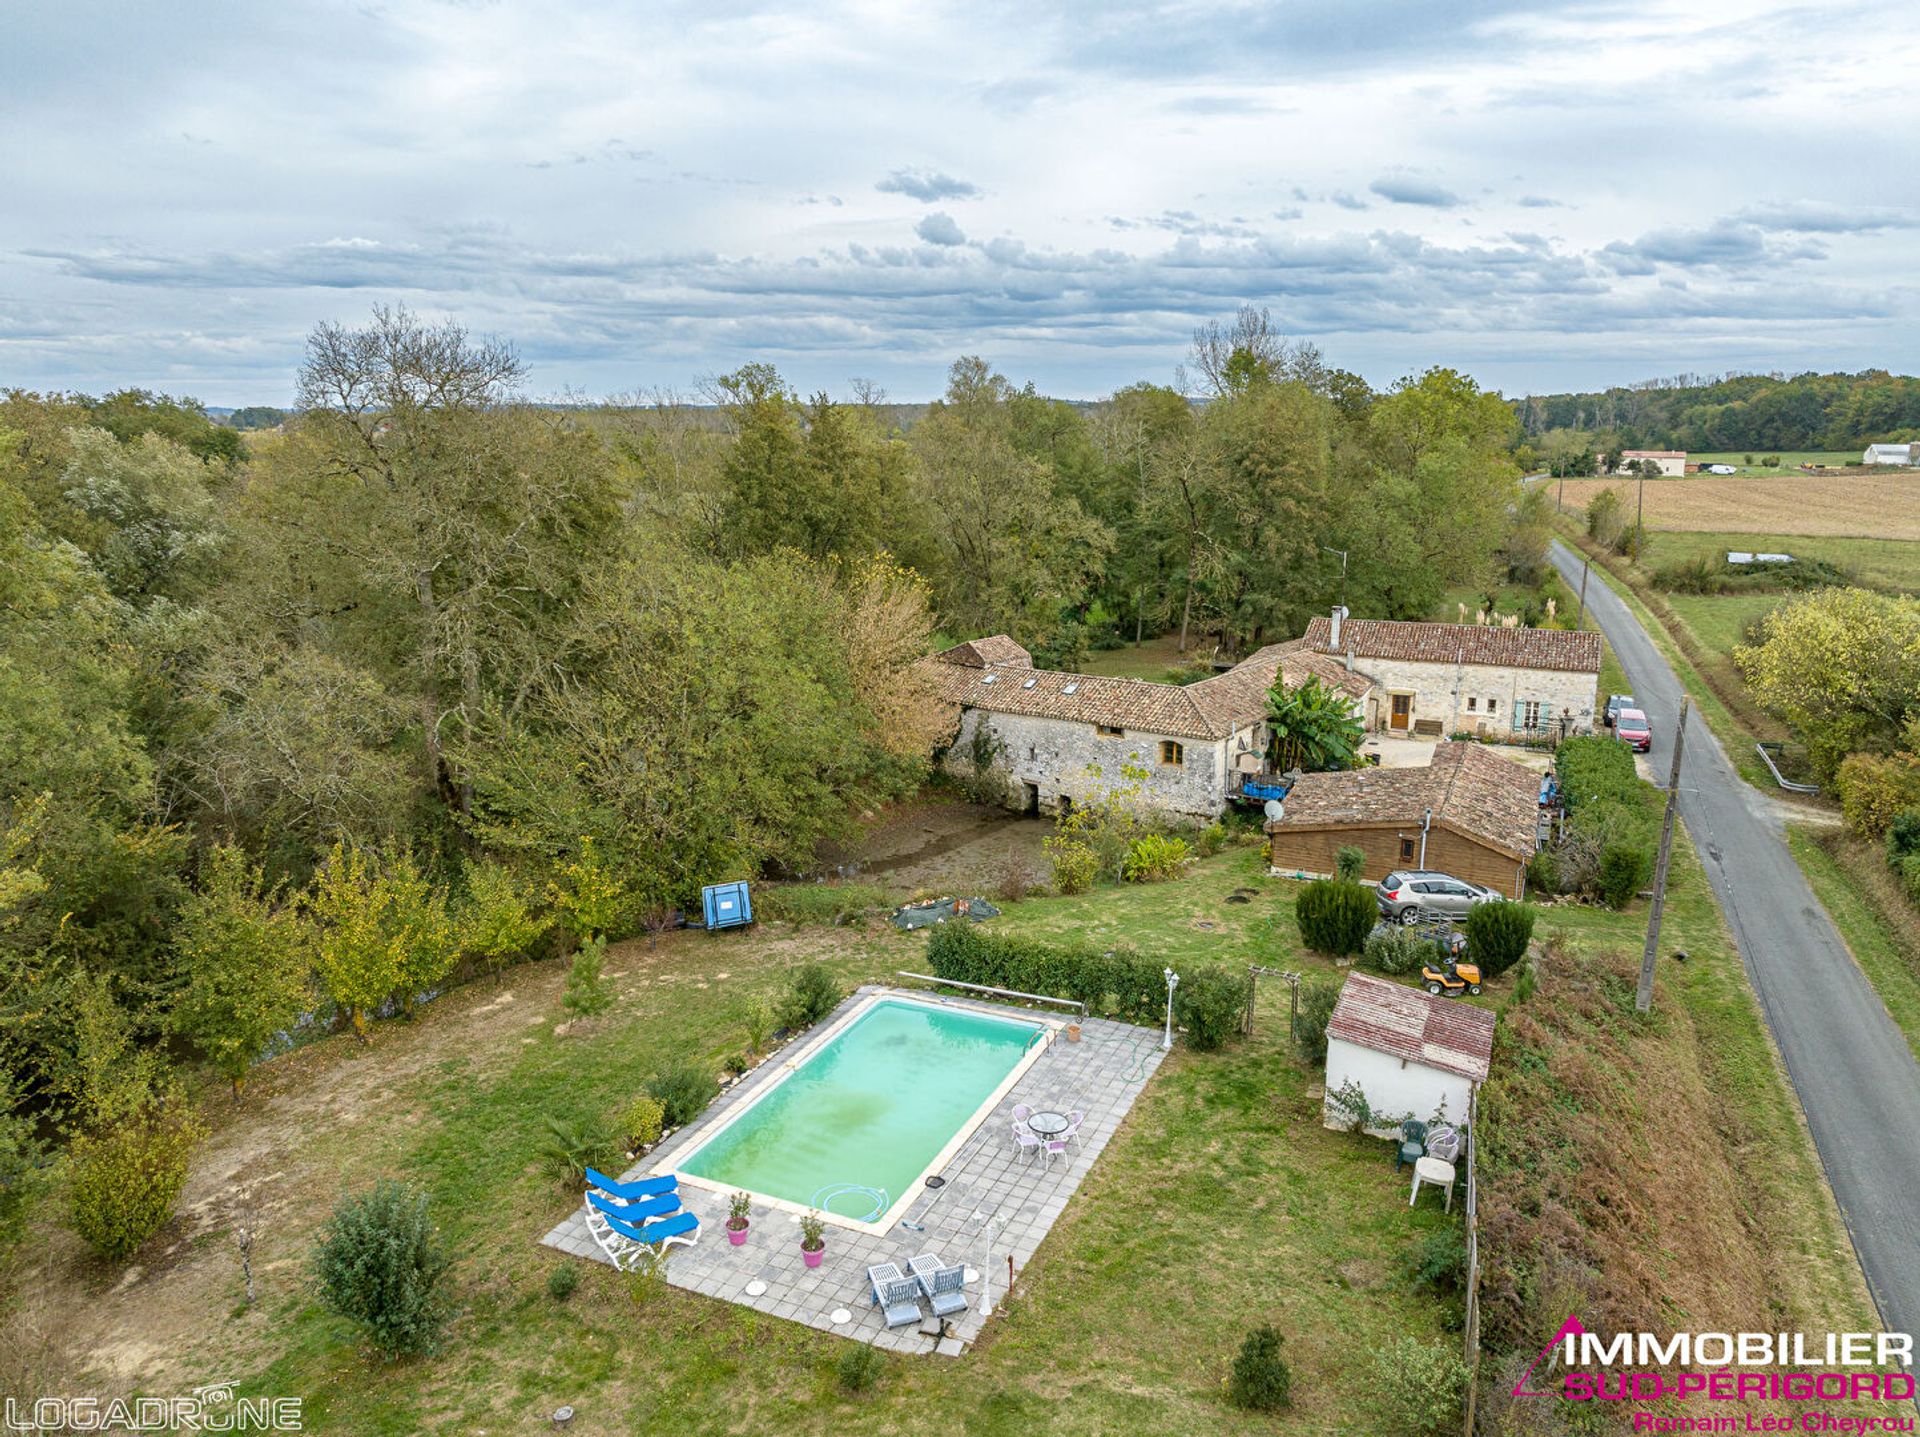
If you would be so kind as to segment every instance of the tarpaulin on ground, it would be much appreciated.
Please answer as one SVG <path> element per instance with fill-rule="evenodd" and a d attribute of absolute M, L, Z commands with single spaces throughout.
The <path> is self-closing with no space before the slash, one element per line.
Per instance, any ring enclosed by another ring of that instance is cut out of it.
<path fill-rule="evenodd" d="M 895 927 L 904 930 L 914 930 L 958 918 L 976 922 L 1000 915 L 1001 909 L 981 897 L 944 897 L 906 905 L 894 911 L 889 919 Z"/>

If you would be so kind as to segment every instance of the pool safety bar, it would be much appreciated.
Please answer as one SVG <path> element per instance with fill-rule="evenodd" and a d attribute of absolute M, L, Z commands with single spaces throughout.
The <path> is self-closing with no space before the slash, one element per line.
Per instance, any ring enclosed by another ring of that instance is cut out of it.
<path fill-rule="evenodd" d="M 908 978 L 945 987 L 962 989 L 1033 1002 L 1048 1003 L 1077 1010 L 1083 1019 L 1087 1016 L 1087 1005 L 1081 1001 L 1006 989 L 985 985 L 973 984 L 905 970 L 896 970 L 896 976 Z"/>
<path fill-rule="evenodd" d="M 856 1184 L 828 1184 L 815 1192 L 809 1206 L 823 1212 L 832 1212 L 831 1204 L 834 1199 L 851 1193 L 863 1195 L 873 1200 L 875 1205 L 869 1213 L 860 1217 L 847 1213 L 835 1212 L 835 1216 L 862 1222 L 876 1222 L 892 1206 L 887 1190 Z"/>

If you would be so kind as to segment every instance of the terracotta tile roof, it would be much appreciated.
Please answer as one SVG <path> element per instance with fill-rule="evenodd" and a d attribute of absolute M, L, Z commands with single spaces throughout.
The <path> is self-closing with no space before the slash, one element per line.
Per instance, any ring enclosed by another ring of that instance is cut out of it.
<path fill-rule="evenodd" d="M 1598 673 L 1601 665 L 1601 638 L 1597 632 L 1380 620 L 1347 620 L 1342 624 L 1341 649 L 1353 653 L 1357 661 L 1373 658 L 1420 662 Z M 1332 654 L 1329 618 L 1313 618 L 1305 635 L 1310 650 Z"/>
<path fill-rule="evenodd" d="M 1483 1082 L 1488 1074 L 1496 1020 L 1493 1012 L 1359 972 L 1347 977 L 1326 1030 L 1329 1039 L 1338 1038 L 1368 1049 Z"/>
<path fill-rule="evenodd" d="M 947 663 L 977 668 L 991 666 L 1032 667 L 1030 652 L 1006 635 L 1000 634 L 964 642 L 933 656 Z"/>
<path fill-rule="evenodd" d="M 1028 652 L 1003 635 L 962 644 L 934 656 L 924 664 L 942 699 L 987 711 L 1104 725 L 1176 737 L 1220 739 L 1262 720 L 1266 695 L 1278 673 L 1293 687 L 1304 681 L 1309 672 L 1358 699 L 1372 688 L 1371 680 L 1347 670 L 1342 662 L 1308 652 L 1298 640 L 1262 648 L 1225 673 L 1185 686 L 1140 680 L 1033 669 Z"/>
<path fill-rule="evenodd" d="M 1434 823 L 1522 861 L 1531 857 L 1536 846 L 1540 777 L 1533 769 L 1491 752 L 1478 744 L 1464 741 L 1440 743 L 1428 768 L 1374 768 L 1303 775 L 1285 799 L 1282 820 L 1266 825 L 1268 831 L 1354 825 L 1419 827 L 1430 808 Z"/>

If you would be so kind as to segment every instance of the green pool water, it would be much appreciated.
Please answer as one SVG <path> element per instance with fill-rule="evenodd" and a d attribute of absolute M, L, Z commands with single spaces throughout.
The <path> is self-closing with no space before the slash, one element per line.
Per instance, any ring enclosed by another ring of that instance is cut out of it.
<path fill-rule="evenodd" d="M 876 1003 L 680 1166 L 682 1173 L 861 1220 L 876 1206 L 872 1195 L 851 1192 L 820 1202 L 824 1190 L 844 1184 L 885 1191 L 889 1206 L 919 1184 L 925 1170 L 1017 1065 L 1040 1030 L 1040 1025 L 915 1002 L 887 999 Z"/>

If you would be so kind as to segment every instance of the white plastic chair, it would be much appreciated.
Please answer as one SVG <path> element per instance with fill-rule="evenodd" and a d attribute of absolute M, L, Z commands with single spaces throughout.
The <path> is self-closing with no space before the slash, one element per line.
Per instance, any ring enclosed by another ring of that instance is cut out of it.
<path fill-rule="evenodd" d="M 1061 1136 L 1066 1141 L 1077 1141 L 1085 1118 L 1085 1112 L 1076 1110 L 1068 1113 L 1068 1127 Z"/>
<path fill-rule="evenodd" d="M 1054 1156 L 1067 1157 L 1067 1141 L 1065 1135 L 1047 1140 L 1044 1145 L 1045 1158 L 1049 1166 Z"/>
<path fill-rule="evenodd" d="M 1037 1135 L 1023 1123 L 1017 1122 L 1013 1126 L 1012 1132 L 1017 1149 L 1024 1154 L 1038 1152 L 1042 1146 L 1041 1141 Z"/>

